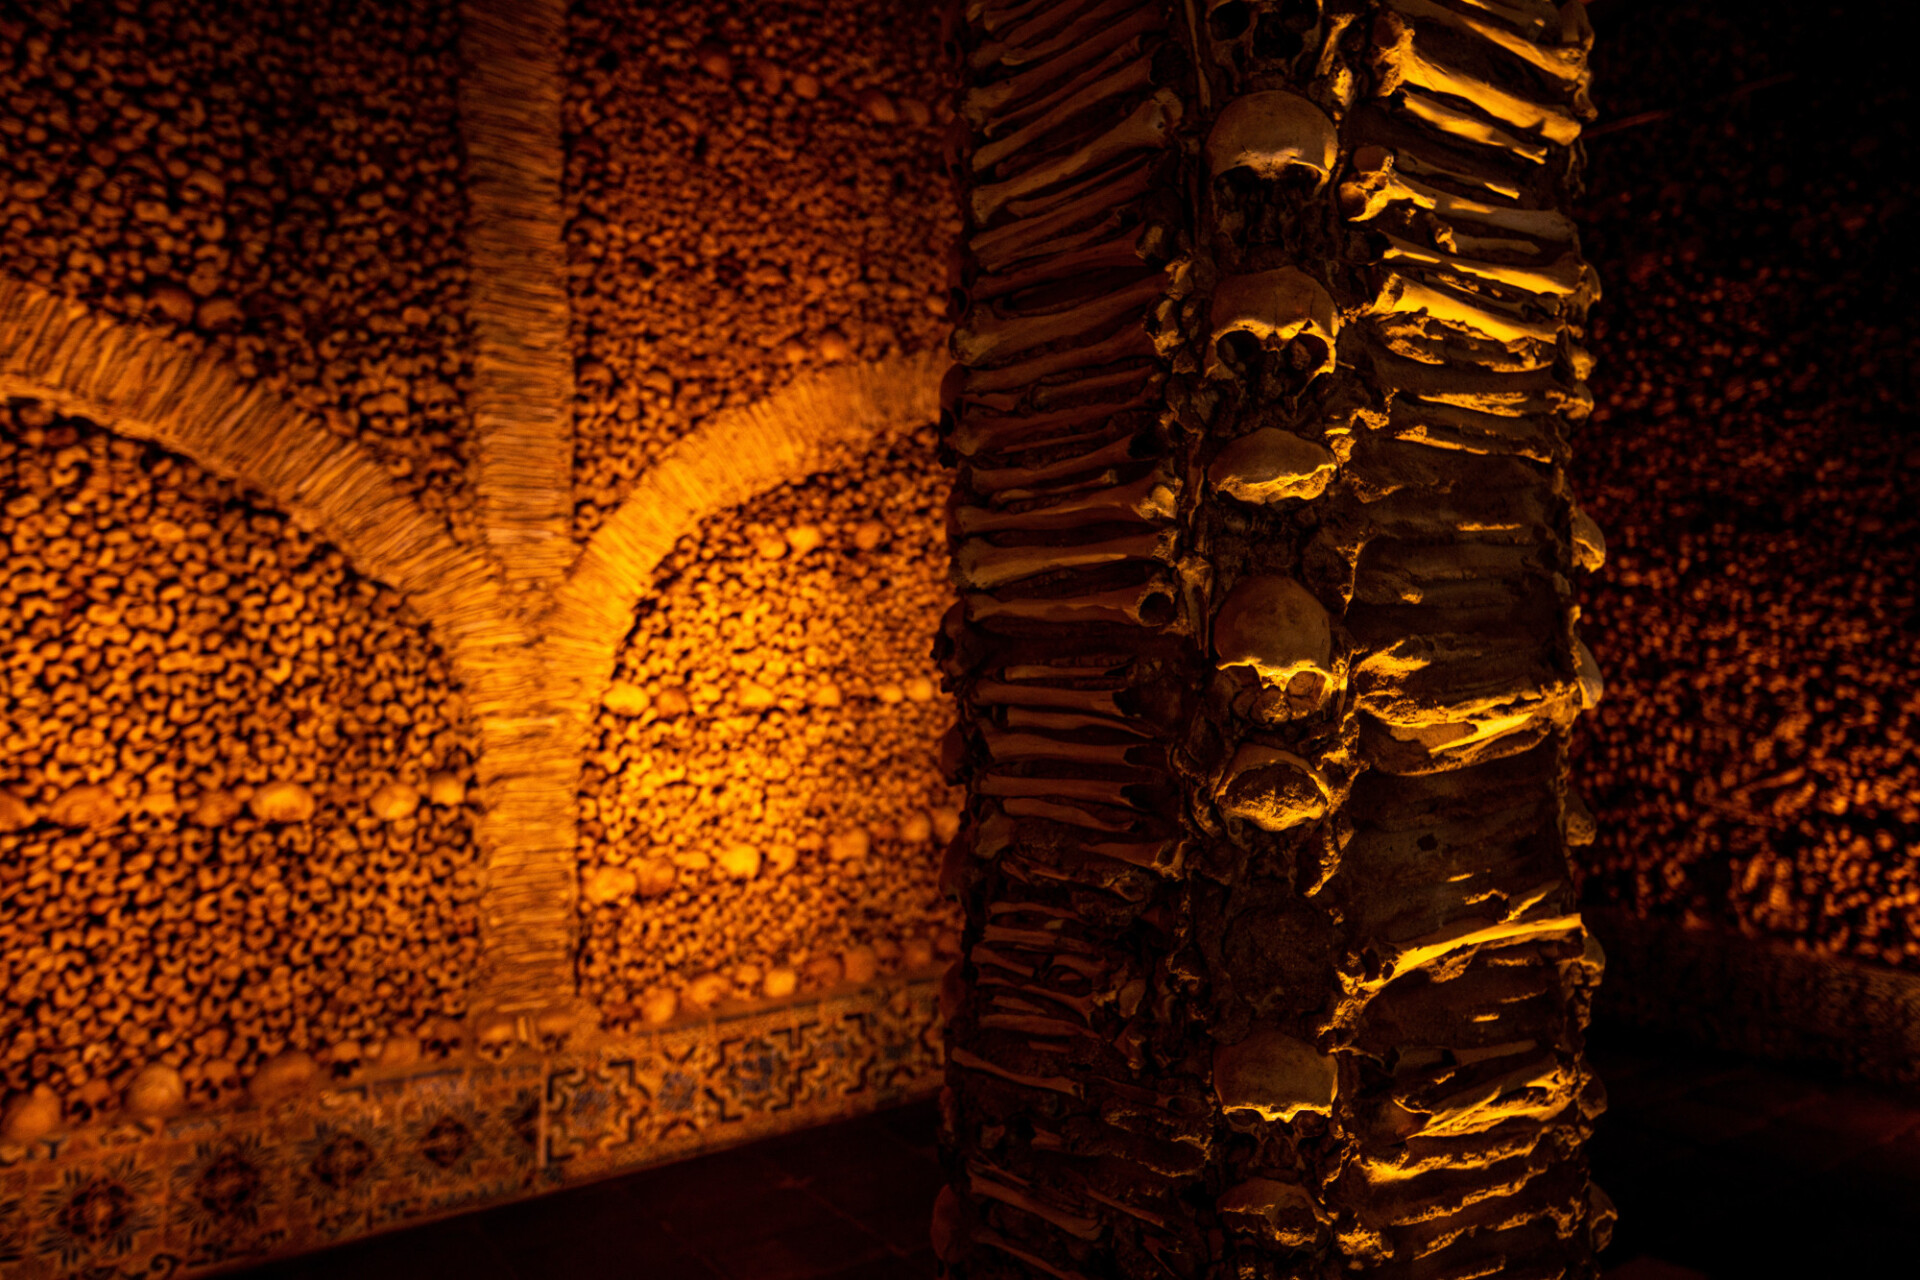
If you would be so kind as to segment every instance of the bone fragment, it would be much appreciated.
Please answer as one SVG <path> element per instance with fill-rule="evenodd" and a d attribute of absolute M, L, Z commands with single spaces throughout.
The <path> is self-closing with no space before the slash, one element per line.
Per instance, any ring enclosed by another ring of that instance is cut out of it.
<path fill-rule="evenodd" d="M 1425 283 L 1396 273 L 1387 273 L 1368 309 L 1371 315 L 1421 315 L 1430 321 L 1473 337 L 1505 345 L 1536 343 L 1549 346 L 1557 342 L 1561 326 L 1555 319 L 1527 317 L 1520 307 L 1443 285 Z"/>
<path fill-rule="evenodd" d="M 1132 60 L 1142 46 L 1141 36 L 1159 29 L 1162 21 L 1151 10 L 1141 9 L 1085 41 L 1069 46 L 1051 61 L 1033 66 L 1003 80 L 970 88 L 962 97 L 958 114 L 989 135 L 1017 126 L 1034 108 L 1031 101 L 1055 91 L 1062 92 L 1090 72 L 1080 69 L 1094 61 L 1093 75 Z"/>
<path fill-rule="evenodd" d="M 1478 76 L 1427 58 L 1419 51 L 1415 29 L 1402 24 L 1398 24 L 1401 34 L 1394 42 L 1379 50 L 1375 61 L 1380 77 L 1374 92 L 1384 97 L 1405 85 L 1469 101 L 1492 117 L 1518 129 L 1531 132 L 1556 145 L 1568 145 L 1578 136 L 1582 122 L 1571 112 L 1557 104 L 1537 102 L 1494 85 Z"/>
<path fill-rule="evenodd" d="M 1217 1203 L 1219 1211 L 1227 1221 L 1244 1230 L 1256 1231 L 1283 1249 L 1302 1250 L 1313 1247 L 1322 1234 L 1313 1194 L 1302 1186 L 1262 1176 L 1241 1181 L 1223 1192 Z"/>
<path fill-rule="evenodd" d="M 986 308 L 978 310 L 968 326 L 954 331 L 951 350 L 957 360 L 969 365 L 980 366 L 1041 346 L 1105 330 L 1130 316 L 1143 320 L 1149 304 L 1164 294 L 1164 280 L 1156 273 L 1107 295 L 1095 297 L 1065 311 L 1038 315 L 1003 315 Z"/>
<path fill-rule="evenodd" d="M 0 1140 L 21 1145 L 35 1142 L 58 1129 L 62 1119 L 62 1106 L 58 1095 L 49 1087 L 43 1084 L 10 1100 L 0 1115 Z"/>
<path fill-rule="evenodd" d="M 1410 86 L 1402 86 L 1399 91 L 1399 100 L 1408 114 L 1448 135 L 1504 155 L 1512 155 L 1540 165 L 1545 165 L 1549 150 L 1546 144 L 1529 142 L 1510 131 Z"/>
<path fill-rule="evenodd" d="M 1007 708 L 1002 716 L 1009 729 L 1028 729 L 1068 733 L 1091 729 L 1115 731 L 1143 736 L 1148 731 L 1140 724 L 1132 721 L 1072 712 L 1051 712 L 1016 706 Z"/>
<path fill-rule="evenodd" d="M 180 1110 L 185 1101 L 185 1085 L 178 1071 L 165 1063 L 151 1063 L 139 1070 L 125 1088 L 123 1106 L 127 1113 L 136 1117 L 162 1117 Z"/>
<path fill-rule="evenodd" d="M 1316 597 L 1292 578 L 1275 575 L 1256 575 L 1242 579 L 1228 593 L 1214 621 L 1213 644 L 1218 663 L 1221 667 L 1251 666 L 1264 683 L 1284 688 L 1296 675 L 1307 672 L 1329 675 L 1332 667 L 1332 637 L 1330 615 Z"/>
<path fill-rule="evenodd" d="M 1128 204 L 1149 189 L 1150 165 L 1136 161 L 1117 173 L 1109 171 L 1095 174 L 1067 192 L 1058 193 L 1051 207 L 1041 211 L 1017 214 L 1012 220 L 972 234 L 965 243 L 979 270 L 989 274 L 1009 272 L 1017 263 L 1050 261 L 1055 255 L 1078 251 L 1088 245 L 1109 242 L 1137 219 Z"/>
<path fill-rule="evenodd" d="M 1559 32 L 1539 28 L 1535 38 L 1527 38 L 1497 23 L 1489 22 L 1444 6 L 1431 0 L 1386 0 L 1389 6 L 1405 16 L 1430 22 L 1476 36 L 1544 73 L 1574 97 L 1576 107 L 1584 100 L 1587 74 L 1585 45 L 1580 43 L 1548 43 Z"/>
<path fill-rule="evenodd" d="M 1423 183 L 1401 171 L 1394 154 L 1382 148 L 1364 148 L 1355 157 L 1352 169 L 1354 177 L 1340 186 L 1342 214 L 1355 222 L 1373 218 L 1396 202 L 1431 211 L 1457 226 L 1464 220 L 1511 232 L 1536 240 L 1559 244 L 1571 244 L 1576 236 L 1572 221 L 1558 211 L 1540 211 L 1502 206 L 1460 196 Z"/>
<path fill-rule="evenodd" d="M 988 728 L 982 732 L 989 758 L 997 763 L 1034 759 L 1055 759 L 1091 764 L 1127 765 L 1133 763 L 1132 755 L 1141 749 L 1129 744 L 1091 743 L 1036 733 L 1005 732 Z"/>
<path fill-rule="evenodd" d="M 1118 809 L 1139 809 L 1140 805 L 1126 790 L 1130 783 L 1101 779 L 1028 774 L 1016 775 L 988 771 L 976 784 L 980 795 L 1018 799 L 1057 799 L 1105 805 Z"/>
<path fill-rule="evenodd" d="M 120 820 L 123 810 L 122 804 L 108 787 L 99 785 L 84 785 L 68 789 L 48 806 L 47 817 L 57 825 L 75 829 L 99 829 L 111 826 Z"/>
<path fill-rule="evenodd" d="M 1133 226 L 1108 239 L 1091 241 L 1080 247 L 1058 249 L 999 274 L 981 276 L 973 284 L 969 295 L 975 306 L 1043 285 L 1098 271 L 1139 267 L 1142 263 L 1143 227 Z"/>
<path fill-rule="evenodd" d="M 1110 363 L 1153 357 L 1157 352 L 1152 338 L 1144 329 L 1136 326 L 1125 326 L 1112 336 L 1090 346 L 1051 351 L 991 369 L 967 369 L 966 392 L 973 396 L 1016 388 L 1026 388 L 1064 374 L 1080 374 L 1083 378 L 1086 370 Z M 1044 385 L 1033 394 L 1036 402 L 1044 402 Z"/>
<path fill-rule="evenodd" d="M 1591 710 L 1599 706 L 1604 696 L 1604 683 L 1598 662 L 1584 640 L 1577 640 L 1575 644 L 1576 677 L 1579 691 L 1579 704 L 1582 711 Z"/>
<path fill-rule="evenodd" d="M 317 1067 L 312 1057 L 305 1053 L 296 1051 L 282 1054 L 265 1062 L 248 1083 L 248 1094 L 257 1103 L 267 1103 L 281 1100 L 305 1091 L 314 1081 L 317 1075 Z"/>
<path fill-rule="evenodd" d="M 1158 150 L 1171 144 L 1182 109 L 1178 95 L 1164 89 L 1142 101 L 1125 119 L 1067 155 L 1037 165 L 1003 181 L 974 188 L 970 201 L 975 225 L 985 225 L 1011 203 L 1093 172 L 1132 152 Z"/>
<path fill-rule="evenodd" d="M 1103 522 L 1154 523 L 1171 517 L 1179 490 L 1178 482 L 1158 468 L 1136 480 L 1021 511 L 992 510 L 968 506 L 957 509 L 954 514 L 955 528 L 964 535 L 1009 531 L 1065 530 Z"/>
<path fill-rule="evenodd" d="M 1026 1086 L 1079 1097 L 1083 1090 L 1077 1081 L 1057 1076 L 1039 1076 L 1013 1071 L 1002 1067 L 979 1055 L 961 1048 L 948 1050 L 948 1059 L 961 1067 L 984 1072 Z"/>
<path fill-rule="evenodd" d="M 1085 1240 L 1099 1239 L 1101 1233 L 1099 1219 L 1071 1213 L 1049 1204 L 1010 1184 L 1010 1175 L 998 1170 L 993 1171 L 996 1176 L 989 1176 L 980 1162 L 969 1162 L 969 1183 L 977 1193 L 999 1200 L 1043 1219 L 1072 1235 Z"/>
<path fill-rule="evenodd" d="M 297 783 L 289 781 L 274 781 L 257 788 L 247 805 L 261 821 L 272 823 L 287 823 L 304 822 L 312 818 L 317 808 L 316 800 L 308 789 Z"/>
<path fill-rule="evenodd" d="M 1208 481 L 1216 490 L 1244 502 L 1266 504 L 1289 500 L 1311 500 L 1320 496 L 1333 477 L 1338 461 L 1326 447 L 1279 428 L 1263 427 L 1231 442 L 1208 467 Z"/>
<path fill-rule="evenodd" d="M 1118 717 L 1126 715 L 1115 701 L 1115 694 L 1112 690 L 1050 687 L 1042 685 L 1022 685 L 982 679 L 974 688 L 973 697 L 983 705 L 994 705 L 1057 708 L 1088 714 Z"/>
<path fill-rule="evenodd" d="M 1101 78 L 1065 93 L 1027 123 L 1001 138 L 983 145 L 974 152 L 971 162 L 975 173 L 985 173 L 1045 136 L 1066 121 L 1091 109 L 1107 100 L 1150 87 L 1151 55 L 1138 57 L 1107 72 Z"/>
<path fill-rule="evenodd" d="M 1281 832 L 1324 817 L 1330 805 L 1326 779 L 1304 759 L 1286 750 L 1244 743 L 1236 752 L 1214 791 L 1215 802 L 1223 814 L 1250 822 L 1265 831 Z"/>
<path fill-rule="evenodd" d="M 1079 46 L 1123 19 L 1123 15 L 1141 10 L 1136 0 L 1098 0 L 1088 7 L 1064 5 L 1057 9 L 1036 11 L 1036 16 L 1019 25 L 1005 29 L 994 42 L 983 44 L 970 55 L 969 64 L 976 69 L 983 69 L 997 62 L 1008 67 L 1020 67 L 1049 62 L 1064 51 Z"/>
<path fill-rule="evenodd" d="M 1094 624 L 1105 623 L 1153 627 L 1165 625 L 1175 608 L 1172 588 L 1160 581 L 1151 581 L 1137 587 L 1121 588 L 1080 596 L 1000 598 L 983 593 L 968 593 L 962 597 L 970 618 L 982 621 Z"/>
<path fill-rule="evenodd" d="M 979 539 L 968 539 L 955 554 L 954 575 L 957 584 L 965 588 L 990 589 L 1036 575 L 1138 559 L 1169 560 L 1172 542 L 1171 532 L 1151 532 L 1091 543 L 994 546 Z"/>
<path fill-rule="evenodd" d="M 1599 526 L 1583 508 L 1575 506 L 1572 511 L 1571 534 L 1576 568 L 1595 573 L 1604 566 L 1607 551 L 1604 536 Z"/>
<path fill-rule="evenodd" d="M 1521 940 L 1584 933 L 1584 928 L 1579 915 L 1545 915 L 1534 919 L 1509 921 L 1466 921 L 1393 947 L 1383 961 L 1381 976 L 1370 985 L 1379 985 L 1445 958 L 1488 947 L 1509 945 Z"/>
<path fill-rule="evenodd" d="M 1128 435 L 1078 456 L 1070 456 L 1051 463 L 1028 467 L 989 468 L 974 467 L 967 473 L 968 484 L 977 492 L 996 495 L 1004 502 L 1006 493 L 1022 493 L 1037 486 L 1130 460 L 1133 455 L 1135 437 Z"/>
<path fill-rule="evenodd" d="M 1549 264 L 1538 267 L 1496 262 L 1424 248 L 1387 234 L 1383 261 L 1431 268 L 1474 280 L 1526 291 L 1543 299 L 1560 299 L 1570 296 L 1582 285 L 1585 266 L 1573 254 L 1566 254 Z"/>

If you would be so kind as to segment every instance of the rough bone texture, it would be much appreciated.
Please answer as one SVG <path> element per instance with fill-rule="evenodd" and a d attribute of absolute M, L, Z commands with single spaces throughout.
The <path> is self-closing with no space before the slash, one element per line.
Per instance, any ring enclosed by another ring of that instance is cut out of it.
<path fill-rule="evenodd" d="M 957 229 L 938 168 L 940 125 L 929 107 L 941 79 L 935 24 L 919 0 L 736 0 L 688 6 L 634 0 L 588 0 L 570 7 L 564 112 L 569 290 L 577 368 L 573 473 L 576 535 L 585 539 L 608 520 L 643 472 L 690 432 L 824 368 L 936 347 L 944 327 L 939 253 Z"/>
<path fill-rule="evenodd" d="M 1905 248 L 1915 201 L 1912 82 L 1896 68 L 1901 48 L 1831 22 L 1839 11 L 1801 6 L 1736 15 L 1691 2 L 1609 12 L 1595 70 L 1609 116 L 1629 126 L 1596 139 L 1583 239 L 1615 288 L 1596 324 L 1595 428 L 1576 460 L 1582 497 L 1607 533 L 1609 566 L 1581 595 L 1612 692 L 1598 714 L 1582 722 L 1586 755 L 1576 768 L 1600 831 L 1582 857 L 1585 899 L 1645 924 L 1638 938 L 1708 929 L 1737 954 L 1761 941 L 1799 954 L 1755 959 L 1743 984 L 1771 993 L 1753 1032 L 1770 1052 L 1797 1035 L 1771 976 L 1829 959 L 1920 970 L 1920 704 L 1911 674 L 1920 667 L 1920 518 L 1911 491 L 1920 451 L 1902 411 L 1920 364 L 1920 336 L 1894 301 L 1914 288 Z M 1862 1006 L 1849 995 L 1826 994 L 1814 1006 L 1840 1052 L 1910 1061 L 1905 1043 L 1851 1021 Z M 1660 982 L 1647 998 L 1699 1000 L 1698 987 Z M 1679 100 L 1729 104 L 1650 119 Z M 1719 1024 L 1727 1002 L 1705 996 Z"/>
<path fill-rule="evenodd" d="M 466 797 L 479 742 L 445 662 L 399 594 L 358 575 L 336 549 L 180 457 L 26 403 L 0 418 L 0 535 L 7 549 L 0 581 L 0 643 L 14 656 L 0 700 L 0 945 L 0 1088 L 53 1087 L 74 1124 L 111 1113 L 136 1070 L 156 1063 L 180 1072 L 190 1104 L 232 1103 L 242 1079 L 275 1055 L 306 1052 L 347 1070 L 385 1039 L 463 1012 L 478 947 L 478 859 Z M 383 820 L 369 806 L 406 788 L 415 809 Z M 419 802 L 442 773 L 440 801 Z"/>
<path fill-rule="evenodd" d="M 1587 1001 L 1602 964 L 1574 909 L 1567 863 L 1565 764 L 1568 726 L 1600 693 L 1569 602 L 1576 518 L 1564 478 L 1568 431 L 1586 415 L 1585 312 L 1598 292 L 1563 213 L 1575 191 L 1589 29 L 1578 3 L 1162 4 L 1139 0 L 961 0 L 951 11 L 952 50 L 965 78 L 951 164 L 969 220 L 954 270 L 964 296 L 945 395 L 945 444 L 960 468 L 950 531 L 962 602 L 947 616 L 939 655 L 963 711 L 951 758 L 970 800 L 943 879 L 966 907 L 965 952 L 945 983 L 951 1062 L 943 1109 L 953 1183 L 935 1211 L 936 1246 L 952 1276 L 1589 1276 L 1611 1218 L 1580 1151 L 1602 1097 L 1581 1056 Z M 1263 96 L 1261 132 L 1230 107 L 1254 92 Z M 1117 44 L 1146 74 L 1119 76 L 1105 57 Z M 1206 145 L 1225 114 L 1233 145 Z"/>
<path fill-rule="evenodd" d="M 463 542 L 474 536 L 471 419 L 462 397 L 468 373 L 465 179 L 456 111 L 456 13 L 450 0 L 317 8 L 248 1 L 207 5 L 141 0 L 121 5 L 10 6 L 0 22 L 0 93 L 7 101 L 5 157 L 0 166 L 0 269 L 123 318 L 200 338 L 244 378 L 287 395 L 366 448 Z"/>
<path fill-rule="evenodd" d="M 951 834 L 957 801 L 935 768 L 935 745 L 951 719 L 926 650 L 949 592 L 925 567 L 941 558 L 940 504 L 949 478 L 934 462 L 930 429 L 874 451 L 807 485 L 781 487 L 683 537 L 657 571 L 656 586 L 619 654 L 614 689 L 598 711 L 582 784 L 582 987 L 615 1027 L 672 1010 L 832 986 L 870 963 L 875 973 L 924 972 L 935 954 L 952 955 L 952 914 L 935 889 L 937 837 Z"/>

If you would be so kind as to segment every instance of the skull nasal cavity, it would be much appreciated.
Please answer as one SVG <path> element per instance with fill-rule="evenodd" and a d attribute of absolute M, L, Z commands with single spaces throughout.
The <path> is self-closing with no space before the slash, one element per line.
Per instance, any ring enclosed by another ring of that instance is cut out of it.
<path fill-rule="evenodd" d="M 1261 60 L 1281 60 L 1293 58 L 1303 50 L 1304 43 L 1300 35 L 1290 27 L 1281 14 L 1269 14 L 1262 18 L 1255 32 L 1252 44 L 1253 54 Z"/>

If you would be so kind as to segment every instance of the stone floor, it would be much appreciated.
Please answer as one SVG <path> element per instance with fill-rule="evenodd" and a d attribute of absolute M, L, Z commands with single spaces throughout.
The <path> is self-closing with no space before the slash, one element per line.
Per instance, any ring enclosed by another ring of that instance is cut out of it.
<path fill-rule="evenodd" d="M 1592 1147 L 1596 1176 L 1621 1208 L 1622 1221 L 1606 1257 L 1607 1280 L 1752 1280 L 1907 1273 L 1884 1260 L 1911 1255 L 1920 1236 L 1920 1098 L 1839 1080 L 1816 1070 L 1761 1064 L 1602 1032 L 1592 1054 L 1609 1087 L 1611 1106 Z M 921 1104 L 473 1214 L 245 1272 L 248 1280 L 886 1280 L 912 1280 L 936 1275 L 926 1238 L 927 1213 L 938 1183 L 932 1107 Z"/>

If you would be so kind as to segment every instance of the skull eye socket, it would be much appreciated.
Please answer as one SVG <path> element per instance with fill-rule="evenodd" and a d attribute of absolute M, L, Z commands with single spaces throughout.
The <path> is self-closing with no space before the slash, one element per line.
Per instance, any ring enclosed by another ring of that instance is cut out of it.
<path fill-rule="evenodd" d="M 1257 358 L 1261 349 L 1260 340 L 1252 333 L 1242 330 L 1222 335 L 1215 347 L 1222 362 L 1239 367 L 1250 367 Z"/>
<path fill-rule="evenodd" d="M 1296 373 L 1303 373 L 1309 370 L 1319 370 L 1327 364 L 1332 354 L 1330 345 L 1313 334 L 1303 333 L 1288 345 L 1286 353 L 1289 367 Z"/>
<path fill-rule="evenodd" d="M 1153 56 L 1150 78 L 1154 85 L 1164 85 L 1182 83 L 1188 78 L 1192 64 L 1185 49 L 1176 41 L 1167 41 Z"/>
<path fill-rule="evenodd" d="M 1165 626 L 1172 622 L 1177 612 L 1174 600 L 1170 595 L 1155 593 L 1147 596 L 1139 605 L 1139 615 L 1142 622 L 1149 627 Z"/>
<path fill-rule="evenodd" d="M 1235 40 L 1246 31 L 1252 22 L 1252 5 L 1244 0 L 1231 0 L 1213 10 L 1209 16 L 1209 31 L 1215 40 Z"/>
<path fill-rule="evenodd" d="M 1222 173 L 1216 180 L 1218 187 L 1244 205 L 1266 198 L 1275 198 L 1285 201 L 1312 198 L 1324 181 L 1324 173 L 1305 159 L 1289 163 L 1276 174 L 1259 172 L 1250 163 Z"/>

